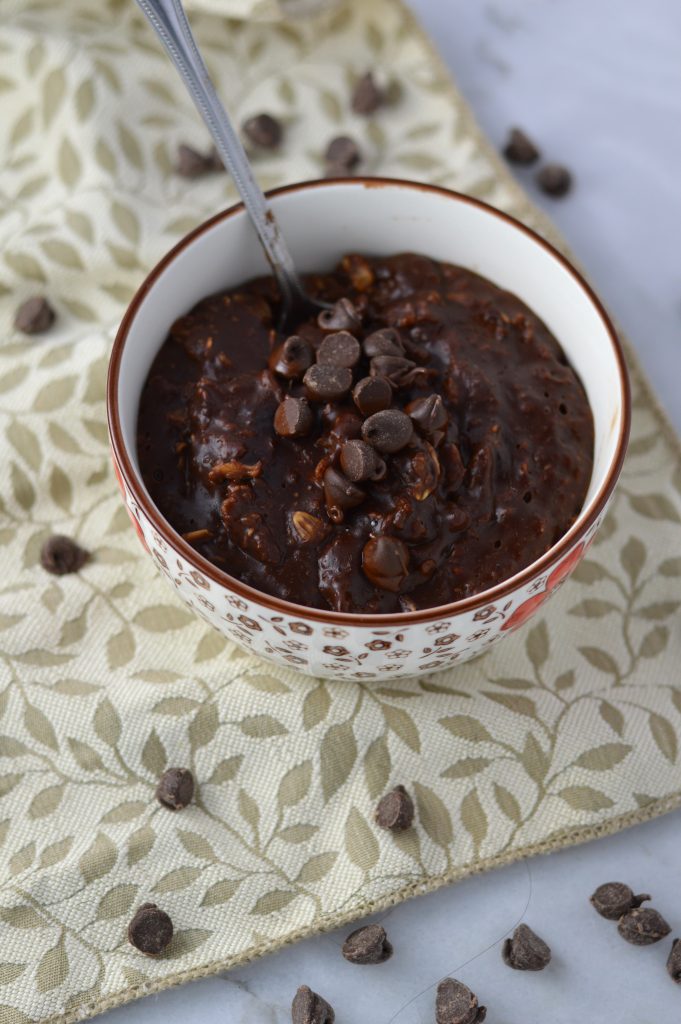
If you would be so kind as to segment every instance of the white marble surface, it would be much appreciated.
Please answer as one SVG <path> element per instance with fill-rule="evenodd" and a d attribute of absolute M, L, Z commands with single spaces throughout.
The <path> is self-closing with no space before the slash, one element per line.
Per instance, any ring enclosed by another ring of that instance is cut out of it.
<path fill-rule="evenodd" d="M 675 0 L 486 0 L 411 0 L 435 38 L 483 126 L 498 145 L 512 123 L 526 127 L 549 158 L 567 163 L 577 175 L 575 192 L 563 201 L 543 200 L 609 306 L 629 334 L 672 418 L 681 430 L 681 263 L 679 259 L 681 136 L 681 4 Z M 338 954 L 343 935 L 333 934 L 308 941 L 234 972 L 151 997 L 105 1015 L 106 1024 L 223 1024 L 285 1024 L 296 985 L 307 983 L 336 1007 L 338 1024 L 427 1024 L 433 1020 L 434 985 L 448 973 L 465 980 L 487 1005 L 490 1024 L 574 1024 L 579 1018 L 597 1024 L 671 1024 L 681 1018 L 681 992 L 664 973 L 669 941 L 643 949 L 628 946 L 588 905 L 587 896 L 604 879 L 621 878 L 639 890 L 650 889 L 677 934 L 681 934 L 681 894 L 678 852 L 681 811 L 607 839 L 497 871 L 402 905 L 383 917 L 396 950 L 393 960 L 380 967 L 354 967 Z M 554 963 L 540 975 L 511 972 L 498 955 L 502 938 L 523 918 L 554 947 Z M 531 185 L 531 171 L 521 175 Z"/>

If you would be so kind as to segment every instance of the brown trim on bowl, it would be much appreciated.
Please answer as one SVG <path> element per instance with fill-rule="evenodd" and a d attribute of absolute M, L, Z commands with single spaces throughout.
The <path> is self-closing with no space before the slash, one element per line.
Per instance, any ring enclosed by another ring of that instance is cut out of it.
<path fill-rule="evenodd" d="M 242 212 L 243 204 L 238 204 L 213 216 L 182 238 L 150 272 L 134 296 L 124 315 L 112 347 L 107 380 L 107 414 L 111 444 L 116 462 L 127 485 L 139 505 L 168 544 L 210 579 L 243 597 L 286 615 L 337 625 L 365 625 L 378 626 L 415 624 L 458 614 L 498 600 L 553 564 L 576 542 L 583 537 L 602 511 L 614 488 L 624 462 L 631 423 L 631 395 L 625 359 L 617 334 L 601 302 L 585 279 L 560 252 L 538 234 L 511 216 L 477 199 L 440 186 L 400 179 L 355 177 L 351 178 L 319 179 L 283 186 L 268 192 L 269 197 L 343 183 L 363 188 L 397 187 L 434 193 L 475 206 L 505 221 L 531 238 L 559 262 L 589 297 L 601 319 L 611 342 L 618 365 L 622 398 L 622 419 L 615 455 L 605 480 L 584 521 L 575 525 L 546 553 L 514 576 L 479 594 L 446 605 L 405 613 L 370 614 L 338 612 L 299 605 L 262 592 L 225 573 L 202 556 L 177 534 L 151 501 L 136 475 L 123 440 L 117 397 L 120 362 L 130 326 L 141 304 L 163 271 L 193 240 L 219 222 Z"/>

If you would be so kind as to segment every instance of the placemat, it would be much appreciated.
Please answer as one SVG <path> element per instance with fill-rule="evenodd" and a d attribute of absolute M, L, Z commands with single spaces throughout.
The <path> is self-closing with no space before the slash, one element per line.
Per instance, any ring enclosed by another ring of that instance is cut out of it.
<path fill-rule="evenodd" d="M 385 680 L 381 685 L 325 683 L 266 665 L 228 645 L 179 604 L 139 547 L 117 493 L 107 449 L 103 390 L 109 347 L 125 304 L 146 271 L 183 232 L 235 198 L 226 174 L 189 182 L 172 173 L 175 145 L 184 140 L 204 148 L 208 141 L 171 68 L 130 0 L 23 0 L 5 5 L 0 39 L 1 141 L 0 349 L 1 543 L 0 837 L 3 841 L 0 898 L 0 1022 L 72 1021 L 179 982 L 209 974 L 477 871 L 619 829 L 677 806 L 681 799 L 678 752 L 681 723 L 679 584 L 681 573 L 681 471 L 678 444 L 631 358 L 635 408 L 633 442 L 613 509 L 585 563 L 534 623 L 474 663 L 418 680 Z M 421 178 L 464 190 L 502 207 L 556 240 L 550 224 L 535 210 L 488 147 L 413 17 L 396 0 L 358 0 L 299 22 L 239 23 L 199 10 L 192 21 L 220 88 L 237 118 L 268 109 L 286 121 L 286 141 L 279 153 L 256 161 L 264 186 L 320 175 L 328 138 L 346 132 L 361 142 L 364 172 Z M 153 962 L 126 942 L 126 924 L 135 907 L 150 899 L 171 913 L 177 932 L 168 954 Z M 417 803 L 416 827 L 400 837 L 379 833 L 371 818 L 375 799 L 397 782 L 408 786 Z M 75 536 L 94 556 L 79 574 L 58 579 L 38 565 L 39 545 L 53 530 Z M 401 95 L 366 120 L 348 111 L 351 81 L 370 66 L 391 76 Z M 172 815 L 154 801 L 155 778 L 169 764 L 193 768 L 199 796 L 187 810 Z M 59 315 L 53 331 L 29 339 L 12 330 L 14 307 L 35 291 L 48 294 Z M 271 16 L 273 4 L 239 2 L 237 7 Z"/>

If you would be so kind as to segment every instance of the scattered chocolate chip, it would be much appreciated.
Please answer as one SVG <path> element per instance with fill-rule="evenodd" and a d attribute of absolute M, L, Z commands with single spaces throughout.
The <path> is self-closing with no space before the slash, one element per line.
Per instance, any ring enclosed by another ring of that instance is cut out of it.
<path fill-rule="evenodd" d="M 365 338 L 363 344 L 364 351 L 367 357 L 372 358 L 376 356 L 387 355 L 404 357 L 404 346 L 398 331 L 394 328 L 388 327 L 374 331 Z"/>
<path fill-rule="evenodd" d="M 356 142 L 351 138 L 347 136 L 338 136 L 331 140 L 328 145 L 325 154 L 325 160 L 328 165 L 337 167 L 346 171 L 355 167 L 361 161 L 361 152 Z"/>
<path fill-rule="evenodd" d="M 386 378 L 394 388 L 411 383 L 414 372 L 424 372 L 422 368 L 417 369 L 414 362 L 402 356 L 390 355 L 380 355 L 372 358 L 370 364 L 370 375 L 375 376 L 381 376 Z"/>
<path fill-rule="evenodd" d="M 158 783 L 156 791 L 156 799 L 164 806 L 173 811 L 180 810 L 188 806 L 192 799 L 194 791 L 194 778 L 191 770 L 184 768 L 169 768 L 163 774 Z"/>
<path fill-rule="evenodd" d="M 371 71 L 368 71 L 358 79 L 353 92 L 351 104 L 353 111 L 358 114 L 365 115 L 370 115 L 384 103 L 385 97 L 384 91 L 378 86 Z"/>
<path fill-rule="evenodd" d="M 330 466 L 324 473 L 323 482 L 325 500 L 329 516 L 335 523 L 343 520 L 343 512 L 360 504 L 365 499 L 365 493 L 342 474 Z"/>
<path fill-rule="evenodd" d="M 42 296 L 33 296 L 21 304 L 15 313 L 14 325 L 17 330 L 29 335 L 41 333 L 47 331 L 54 322 L 56 314 L 46 298 Z"/>
<path fill-rule="evenodd" d="M 318 314 L 317 323 L 325 331 L 355 330 L 361 326 L 361 317 L 353 303 L 348 298 L 341 298 L 328 309 L 324 309 Z"/>
<path fill-rule="evenodd" d="M 306 371 L 303 381 L 309 396 L 312 400 L 323 402 L 339 399 L 345 396 L 349 391 L 352 385 L 352 371 L 345 367 L 326 366 L 315 364 Z"/>
<path fill-rule="evenodd" d="M 371 537 L 364 546 L 362 552 L 362 568 L 366 576 L 375 586 L 395 593 L 399 590 L 409 573 L 409 552 L 405 544 L 399 539 L 388 536 Z"/>
<path fill-rule="evenodd" d="M 618 882 L 610 882 L 600 885 L 590 897 L 590 901 L 595 910 L 603 917 L 610 920 L 617 920 L 631 909 L 638 908 L 642 903 L 651 899 L 650 894 L 643 894 L 635 895 L 628 885 Z"/>
<path fill-rule="evenodd" d="M 541 971 L 551 962 L 551 948 L 528 926 L 522 922 L 515 930 L 512 937 L 506 939 L 502 947 L 502 958 L 507 965 L 516 970 Z"/>
<path fill-rule="evenodd" d="M 618 932 L 625 940 L 635 945 L 643 946 L 652 944 L 667 936 L 671 930 L 670 926 L 660 914 L 652 908 L 634 908 L 622 916 L 618 923 Z"/>
<path fill-rule="evenodd" d="M 326 335 L 318 348 L 316 354 L 317 362 L 322 365 L 351 368 L 355 366 L 360 359 L 361 351 L 360 345 L 356 338 L 346 330 L 343 330 Z"/>
<path fill-rule="evenodd" d="M 317 517 L 307 512 L 298 510 L 292 513 L 291 520 L 295 532 L 301 543 L 306 544 L 310 543 L 317 544 L 326 537 L 330 530 L 329 525 Z"/>
<path fill-rule="evenodd" d="M 305 340 L 297 335 L 292 335 L 272 351 L 268 360 L 268 366 L 274 372 L 288 379 L 299 379 L 314 362 L 314 352 L 311 345 Z"/>
<path fill-rule="evenodd" d="M 242 123 L 242 132 L 251 143 L 263 149 L 275 149 L 281 144 L 283 133 L 281 122 L 265 112 L 249 118 Z"/>
<path fill-rule="evenodd" d="M 341 447 L 340 460 L 341 468 L 349 480 L 353 482 L 358 482 L 370 479 L 376 481 L 384 478 L 387 470 L 386 464 L 377 454 L 372 446 L 361 440 L 349 440 Z"/>
<path fill-rule="evenodd" d="M 666 963 L 666 969 L 673 981 L 678 984 L 681 984 L 681 942 L 678 938 L 673 940 L 670 953 Z"/>
<path fill-rule="evenodd" d="M 69 537 L 62 535 L 53 535 L 43 543 L 40 554 L 40 564 L 46 571 L 59 576 L 76 572 L 90 559 L 90 554 Z"/>
<path fill-rule="evenodd" d="M 375 810 L 375 820 L 379 827 L 392 831 L 404 831 L 412 826 L 414 815 L 414 807 L 412 799 L 402 785 L 398 785 L 391 791 L 382 797 Z"/>
<path fill-rule="evenodd" d="M 328 179 L 343 178 L 354 176 L 354 172 L 352 169 L 340 164 L 328 164 L 327 162 L 324 172 L 324 177 Z"/>
<path fill-rule="evenodd" d="M 138 909 L 128 925 L 128 941 L 141 952 L 150 957 L 158 956 L 169 944 L 173 935 L 173 924 L 168 914 L 152 903 L 145 903 Z"/>
<path fill-rule="evenodd" d="M 431 436 L 442 431 L 448 420 L 448 415 L 441 397 L 437 395 L 430 395 L 413 401 L 407 405 L 405 410 L 419 430 L 426 436 Z"/>
<path fill-rule="evenodd" d="M 306 436 L 312 428 L 314 417 L 308 402 L 305 398 L 296 398 L 288 396 L 277 407 L 274 417 L 274 429 L 279 436 L 292 438 Z"/>
<path fill-rule="evenodd" d="M 314 992 L 307 986 L 300 986 L 297 991 L 292 1003 L 291 1012 L 292 1024 L 333 1024 L 335 1017 L 333 1009 L 321 996 Z"/>
<path fill-rule="evenodd" d="M 503 150 L 505 157 L 512 163 L 524 165 L 529 165 L 536 161 L 540 156 L 540 152 L 532 141 L 525 132 L 517 128 L 513 128 L 509 134 L 508 140 Z"/>
<path fill-rule="evenodd" d="M 564 166 L 556 164 L 547 164 L 537 172 L 536 179 L 538 186 L 544 193 L 553 197 L 561 197 L 566 195 L 570 191 L 573 181 L 571 173 Z"/>
<path fill-rule="evenodd" d="M 405 447 L 412 438 L 413 430 L 410 418 L 403 412 L 397 409 L 387 409 L 376 413 L 366 419 L 362 426 L 362 435 L 364 440 L 382 453 L 395 453 Z"/>
<path fill-rule="evenodd" d="M 355 404 L 361 413 L 365 416 L 370 416 L 375 413 L 389 408 L 392 401 L 392 388 L 387 378 L 376 376 L 362 378 L 355 386 L 352 393 Z"/>
<path fill-rule="evenodd" d="M 371 965 L 384 963 L 392 956 L 393 948 L 387 937 L 385 930 L 380 924 L 373 924 L 359 928 L 352 932 L 345 941 L 342 947 L 342 955 L 349 962 L 361 965 Z"/>
<path fill-rule="evenodd" d="M 185 144 L 179 144 L 177 150 L 177 156 L 175 170 L 178 175 L 186 178 L 193 179 L 224 168 L 219 156 L 214 148 L 204 154 Z"/>
<path fill-rule="evenodd" d="M 436 1007 L 436 1024 L 482 1024 L 486 1016 L 486 1007 L 478 1005 L 478 999 L 464 983 L 454 979 L 446 978 L 437 986 Z"/>

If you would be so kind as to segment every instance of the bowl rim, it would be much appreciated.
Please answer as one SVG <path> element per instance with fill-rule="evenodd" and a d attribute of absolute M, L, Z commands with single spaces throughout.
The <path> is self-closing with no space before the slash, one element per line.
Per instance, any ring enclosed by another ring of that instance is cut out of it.
<path fill-rule="evenodd" d="M 473 206 L 504 221 L 543 248 L 572 276 L 594 306 L 609 338 L 617 363 L 622 401 L 622 416 L 615 452 L 600 490 L 592 501 L 591 510 L 581 523 L 575 523 L 547 552 L 511 577 L 477 594 L 446 604 L 413 611 L 376 614 L 340 612 L 297 604 L 256 589 L 220 569 L 198 552 L 175 531 L 152 502 L 134 469 L 124 441 L 118 406 L 118 384 L 121 361 L 129 331 L 137 312 L 163 272 L 195 239 L 218 224 L 244 211 L 244 205 L 240 202 L 210 217 L 180 239 L 150 271 L 130 301 L 115 337 L 110 356 L 107 380 L 107 415 L 110 439 L 114 460 L 135 500 L 163 539 L 198 570 L 220 586 L 270 610 L 298 619 L 310 619 L 321 623 L 346 626 L 405 626 L 458 615 L 502 599 L 551 566 L 588 533 L 605 507 L 616 484 L 625 458 L 631 422 L 631 391 L 624 353 L 616 331 L 602 303 L 583 276 L 562 253 L 536 232 L 509 214 L 473 197 L 442 186 L 396 178 L 358 176 L 306 180 L 266 191 L 267 198 L 342 184 L 365 188 L 397 187 L 408 190 L 432 193 Z"/>

